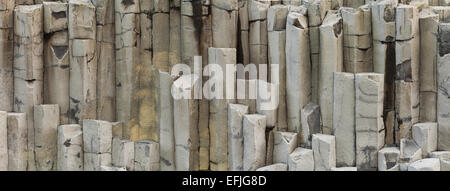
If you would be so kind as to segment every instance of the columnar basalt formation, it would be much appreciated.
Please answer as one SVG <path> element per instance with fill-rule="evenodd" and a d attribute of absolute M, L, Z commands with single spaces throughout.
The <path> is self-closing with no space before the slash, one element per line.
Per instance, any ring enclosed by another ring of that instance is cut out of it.
<path fill-rule="evenodd" d="M 450 62 L 450 41 L 449 37 L 450 31 L 450 24 L 445 23 L 439 25 L 438 41 L 437 64 L 437 72 L 438 94 L 437 101 L 438 141 L 438 150 L 446 151 L 450 150 L 450 125 L 449 125 L 450 116 L 446 115 L 448 112 L 448 107 L 450 104 L 450 100 L 448 94 L 448 89 L 450 89 L 448 81 L 449 80 L 450 70 L 449 64 Z"/>
<path fill-rule="evenodd" d="M 0 32 L 0 51 L 2 55 L 0 62 L 0 98 L 1 96 L 0 110 L 7 111 L 13 111 L 14 97 L 14 80 L 13 71 L 14 49 L 14 5 L 15 7 L 14 0 L 9 0 L 5 1 L 0 1 L 0 13 L 1 17 Z"/>
<path fill-rule="evenodd" d="M 59 115 L 60 111 L 58 105 L 38 105 L 34 107 L 35 131 L 35 146 L 34 151 L 36 167 L 36 171 L 52 171 L 56 170 L 57 162 L 57 129 L 60 123 Z"/>
<path fill-rule="evenodd" d="M 82 129 L 80 125 L 75 124 L 73 125 L 62 125 L 58 127 L 57 134 L 58 132 L 57 139 L 57 171 L 83 171 L 84 169 L 83 158 L 84 160 L 83 143 L 83 134 Z"/>
<path fill-rule="evenodd" d="M 111 123 L 105 121 L 91 120 L 83 120 L 83 141 L 84 163 L 84 171 L 100 171 L 100 166 L 111 166 L 112 160 L 112 127 Z"/>
<path fill-rule="evenodd" d="M 8 155 L 8 171 L 26 171 L 28 163 L 28 136 L 27 132 L 28 132 L 27 128 L 26 113 L 8 113 L 7 120 L 7 131 L 8 135 L 7 139 Z"/>
<path fill-rule="evenodd" d="M 1 111 L 0 112 L 0 171 L 7 171 L 8 169 L 8 151 L 7 142 L 8 138 L 7 119 L 7 112 Z"/>

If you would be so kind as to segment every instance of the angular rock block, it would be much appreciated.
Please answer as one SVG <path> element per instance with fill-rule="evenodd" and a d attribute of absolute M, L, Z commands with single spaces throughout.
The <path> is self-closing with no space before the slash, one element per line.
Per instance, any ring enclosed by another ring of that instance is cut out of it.
<path fill-rule="evenodd" d="M 276 109 L 278 105 L 279 107 L 279 91 L 280 93 L 279 86 L 276 84 L 271 83 L 264 81 L 266 80 L 257 80 L 257 93 L 256 106 L 256 110 L 258 114 L 261 114 L 266 116 L 266 123 L 267 127 L 276 127 L 277 123 L 277 114 Z"/>
<path fill-rule="evenodd" d="M 113 138 L 112 145 L 112 165 L 115 166 L 119 167 L 123 167 L 128 171 L 133 171 L 134 169 L 135 157 L 134 158 L 135 152 L 135 143 L 128 140 L 123 140 L 119 138 Z"/>
<path fill-rule="evenodd" d="M 43 2 L 43 6 L 44 28 L 44 32 L 46 33 L 50 33 L 67 29 L 68 27 L 68 13 L 67 11 L 68 5 L 67 3 L 57 2 Z"/>
<path fill-rule="evenodd" d="M 118 138 L 122 139 L 123 137 L 123 123 L 121 122 L 113 122 L 112 124 L 111 122 L 112 128 L 112 132 L 113 138 Z"/>
<path fill-rule="evenodd" d="M 1 111 L 0 112 L 0 171 L 7 171 L 8 169 L 8 147 L 7 142 L 8 138 L 7 131 L 8 133 L 7 124 L 7 112 Z"/>
<path fill-rule="evenodd" d="M 96 16 L 95 8 L 91 1 L 79 0 L 71 0 L 69 2 L 68 17 L 69 39 L 95 39 L 96 35 Z"/>
<path fill-rule="evenodd" d="M 312 137 L 312 148 L 314 155 L 314 161 L 315 171 L 330 171 L 332 167 L 333 168 L 336 167 L 336 149 L 335 145 L 336 145 L 334 136 L 322 134 L 314 134 Z"/>
<path fill-rule="evenodd" d="M 334 72 L 334 82 L 333 115 L 333 131 L 336 138 L 336 165 L 339 167 L 351 166 L 355 166 L 356 153 L 355 149 L 356 147 L 355 143 L 356 141 L 355 134 L 356 136 L 355 117 L 355 77 L 353 73 L 348 73 Z"/>
<path fill-rule="evenodd" d="M 291 12 L 288 16 L 286 30 L 286 38 L 289 39 L 286 43 L 286 94 L 287 114 L 287 118 L 288 130 L 292 132 L 301 132 L 301 114 L 300 110 L 310 102 L 311 98 L 311 68 L 309 48 L 308 23 L 307 18 L 299 13 Z"/>
<path fill-rule="evenodd" d="M 93 120 L 83 120 L 83 140 L 84 162 L 84 171 L 99 171 L 101 166 L 111 166 L 112 158 L 111 160 L 112 146 L 112 127 L 111 123 L 105 121 Z"/>
<path fill-rule="evenodd" d="M 395 19 L 396 25 L 396 40 L 410 40 L 415 37 L 419 35 L 419 13 L 418 9 L 414 6 L 410 5 L 400 4 L 400 5 L 396 7 L 396 15 L 395 13 L 396 21 Z"/>
<path fill-rule="evenodd" d="M 383 1 L 378 1 L 373 4 L 371 8 L 372 16 L 372 25 L 378 27 L 373 27 L 373 38 L 375 41 L 388 42 L 394 42 L 396 35 L 396 22 L 395 24 L 396 16 L 396 9 L 398 2 L 397 0 L 381 0 Z"/>
<path fill-rule="evenodd" d="M 437 72 L 438 93 L 437 97 L 437 101 L 438 141 L 438 150 L 445 151 L 450 151 L 450 116 L 448 115 L 449 111 L 450 101 L 448 94 L 450 87 L 449 79 L 450 73 L 450 24 L 443 23 L 439 25 L 438 41 Z"/>
<path fill-rule="evenodd" d="M 279 163 L 271 165 L 263 167 L 262 167 L 256 170 L 257 171 L 287 171 L 288 167 L 286 164 L 282 163 Z"/>
<path fill-rule="evenodd" d="M 243 105 L 239 104 L 229 104 L 228 107 L 228 170 L 233 171 L 242 171 L 243 165 L 243 148 L 244 150 L 243 143 L 243 118 L 248 112 L 248 106 Z"/>
<path fill-rule="evenodd" d="M 378 152 L 378 170 L 381 171 L 399 171 L 400 169 L 399 164 L 400 156 L 400 152 L 399 148 L 395 147 L 385 147 Z"/>
<path fill-rule="evenodd" d="M 297 147 L 288 157 L 288 167 L 289 171 L 314 171 L 314 161 L 313 150 L 300 147 Z"/>
<path fill-rule="evenodd" d="M 319 80 L 319 103 L 321 110 L 323 125 L 323 134 L 332 134 L 333 126 L 333 72 L 343 72 L 343 50 L 342 48 L 343 44 L 342 17 L 337 14 L 328 14 L 320 27 L 320 62 L 319 69 L 320 67 Z"/>
<path fill-rule="evenodd" d="M 278 31 L 282 31 L 286 30 L 286 20 L 289 13 L 289 6 L 283 5 L 272 5 L 274 6 L 270 6 L 267 12 L 267 20 L 268 32 Z"/>
<path fill-rule="evenodd" d="M 35 135 L 35 150 L 34 148 L 36 163 L 36 171 L 52 171 L 56 170 L 57 158 L 57 130 L 60 123 L 59 118 L 59 109 L 58 105 L 38 105 L 34 107 L 34 115 L 35 123 L 34 121 Z"/>
<path fill-rule="evenodd" d="M 291 154 L 297 147 L 297 133 L 275 131 L 273 132 L 274 136 L 274 140 L 273 157 L 273 163 L 283 163 L 287 164 L 288 162 L 289 154 Z"/>
<path fill-rule="evenodd" d="M 356 165 L 359 170 L 376 170 L 378 161 L 377 156 L 378 151 L 384 146 L 385 130 L 382 116 L 383 112 L 383 98 L 384 74 L 364 73 L 355 75 L 355 87 L 356 93 L 355 114 L 356 136 Z"/>
<path fill-rule="evenodd" d="M 7 113 L 7 137 L 8 159 L 8 171 L 27 171 L 28 155 L 27 139 L 28 140 L 27 132 L 26 113 Z"/>
<path fill-rule="evenodd" d="M 340 167 L 336 168 L 331 168 L 331 171 L 357 171 L 357 168 L 355 167 Z"/>
<path fill-rule="evenodd" d="M 197 125 L 198 123 L 198 101 L 194 99 L 194 92 L 200 89 L 199 79 L 197 75 L 192 74 L 190 75 L 183 75 L 174 82 L 172 88 L 172 95 L 174 98 L 174 125 L 175 147 L 175 166 L 177 171 L 199 170 L 199 130 Z"/>
<path fill-rule="evenodd" d="M 320 107 L 317 105 L 312 103 L 308 103 L 304 108 L 302 108 L 300 113 L 301 117 L 301 129 L 297 131 L 299 131 L 299 136 L 298 140 L 299 146 L 306 148 L 311 148 L 312 140 L 312 135 L 314 134 L 318 134 L 322 133 L 322 129 L 321 114 Z"/>
<path fill-rule="evenodd" d="M 212 47 L 221 48 L 237 48 L 238 18 L 238 0 L 225 1 L 217 0 L 213 0 L 211 3 L 212 29 Z"/>
<path fill-rule="evenodd" d="M 432 152 L 430 155 L 431 158 L 436 158 L 440 159 L 440 170 L 443 171 L 450 171 L 450 152 L 448 151 L 434 151 L 436 152 Z"/>
<path fill-rule="evenodd" d="M 262 115 L 253 114 L 251 115 L 244 115 L 243 128 L 244 145 L 243 158 L 243 171 L 254 171 L 261 167 L 265 166 L 266 148 L 265 134 L 266 128 L 266 117 Z"/>
<path fill-rule="evenodd" d="M 414 141 L 418 144 L 418 146 L 422 148 L 422 157 L 424 158 L 430 155 L 431 153 L 432 152 L 437 150 L 437 140 L 438 136 L 437 134 L 438 130 L 437 123 L 418 123 L 412 126 L 412 137 Z"/>
<path fill-rule="evenodd" d="M 99 171 L 127 171 L 125 167 L 113 167 L 105 166 L 101 166 L 101 170 Z"/>
<path fill-rule="evenodd" d="M 404 139 L 403 138 L 400 142 L 400 171 L 406 171 L 408 167 L 407 167 L 409 164 L 421 159 L 422 159 L 422 151 L 420 147 L 416 144 L 414 140 Z"/>
<path fill-rule="evenodd" d="M 173 122 L 174 124 L 173 100 L 171 92 L 171 87 L 173 83 L 173 79 L 169 74 L 165 72 L 159 71 L 159 75 L 158 79 L 159 83 L 158 90 L 159 94 L 158 96 L 159 100 L 157 109 L 159 121 L 160 153 L 161 160 L 160 161 L 161 165 L 161 170 L 175 170 L 175 146 L 174 129 Z"/>
<path fill-rule="evenodd" d="M 439 21 L 442 23 L 449 23 L 450 21 L 450 16 L 449 18 L 450 12 L 450 8 L 447 6 L 433 6 L 431 7 L 430 7 L 435 13 L 439 15 Z"/>
<path fill-rule="evenodd" d="M 81 126 L 76 124 L 71 125 L 62 125 L 58 127 L 57 150 L 58 148 L 57 157 L 57 171 L 83 171 L 84 167 L 83 162 L 84 157 L 83 146 L 83 134 Z"/>
<path fill-rule="evenodd" d="M 137 171 L 159 171 L 160 169 L 160 161 L 159 148 L 159 144 L 155 142 L 151 141 L 139 141 L 134 144 L 135 145 L 135 149 L 134 170 Z"/>
<path fill-rule="evenodd" d="M 439 24 L 439 15 L 436 14 L 429 9 L 425 9 L 420 12 L 419 18 L 420 34 L 420 64 L 419 68 L 420 74 L 419 73 L 420 87 L 420 122 L 436 122 L 437 120 L 436 109 L 437 105 L 437 74 L 436 70 L 437 66 L 437 36 Z"/>
<path fill-rule="evenodd" d="M 413 83 L 404 81 L 400 80 L 395 82 L 395 91 L 396 95 L 395 104 L 395 116 L 396 120 L 394 128 L 395 132 L 395 143 L 398 145 L 401 139 L 405 138 L 408 139 L 412 138 L 411 135 L 411 131 L 413 123 L 412 118 L 412 110 L 413 106 L 412 99 L 412 95 Z"/>
<path fill-rule="evenodd" d="M 408 166 L 408 171 L 440 171 L 440 163 L 439 159 L 433 158 L 429 158 L 425 159 L 419 160 L 413 163 Z"/>
<path fill-rule="evenodd" d="M 14 111 L 26 113 L 26 119 L 28 131 L 28 170 L 36 170 L 34 151 L 35 144 L 34 139 L 34 133 L 33 106 L 36 105 L 42 104 L 43 100 L 43 79 L 44 69 L 43 48 L 43 19 L 42 15 L 43 11 L 42 4 L 30 5 L 16 6 L 14 13 L 14 61 L 13 65 L 14 69 Z"/>

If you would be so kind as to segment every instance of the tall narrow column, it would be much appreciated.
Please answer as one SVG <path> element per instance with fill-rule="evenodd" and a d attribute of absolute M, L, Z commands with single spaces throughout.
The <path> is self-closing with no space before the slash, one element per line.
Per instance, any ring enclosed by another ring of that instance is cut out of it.
<path fill-rule="evenodd" d="M 173 80 L 171 76 L 166 72 L 158 71 L 158 82 L 157 86 L 158 98 L 159 99 L 157 107 L 159 124 L 159 133 L 160 141 L 159 139 L 160 161 L 160 169 L 164 171 L 164 170 L 171 171 L 175 170 L 175 149 L 174 126 L 174 115 L 173 98 L 171 92 L 171 88 L 173 84 Z"/>
<path fill-rule="evenodd" d="M 319 94 L 320 96 L 319 103 L 321 111 L 323 124 L 323 134 L 332 134 L 333 128 L 333 72 L 343 72 L 343 42 L 342 21 L 342 17 L 337 13 L 333 14 L 331 13 L 327 15 L 320 27 L 320 63 L 319 67 L 320 71 L 319 76 L 320 81 L 319 84 Z"/>
<path fill-rule="evenodd" d="M 438 150 L 445 151 L 450 151 L 450 117 L 447 115 L 449 111 L 450 101 L 448 94 L 450 87 L 449 79 L 450 73 L 450 24 L 445 23 L 441 23 L 439 26 L 438 40 L 437 63 L 437 72 L 438 92 L 437 103 L 438 137 Z"/>
<path fill-rule="evenodd" d="M 0 99 L 1 97 L 0 106 L 0 110 L 5 111 L 13 111 L 14 97 L 14 80 L 13 71 L 14 49 L 14 12 L 15 0 L 9 0 L 5 1 L 0 1 L 0 14 L 1 18 L 0 27 L 0 50 L 1 54 L 0 63 Z"/>
<path fill-rule="evenodd" d="M 101 166 L 112 166 L 112 127 L 111 123 L 105 121 L 89 120 L 83 120 L 83 141 L 84 163 L 84 171 L 100 171 Z"/>
<path fill-rule="evenodd" d="M 218 48 L 236 48 L 237 46 L 238 34 L 237 36 L 238 28 L 238 0 L 211 0 L 212 27 L 213 47 Z"/>
<path fill-rule="evenodd" d="M 250 60 L 250 64 L 254 64 L 256 66 L 259 79 L 264 80 L 268 80 L 269 75 L 267 66 L 268 62 L 268 45 L 267 22 L 267 12 L 270 5 L 254 0 L 250 0 L 248 5 L 249 17 L 249 42 Z"/>
<path fill-rule="evenodd" d="M 35 164 L 34 149 L 35 145 L 34 136 L 35 129 L 34 128 L 33 107 L 36 105 L 42 104 L 43 100 L 43 60 L 43 8 L 42 4 L 38 5 L 16 6 L 15 13 L 15 25 L 14 29 L 15 33 L 14 40 L 14 95 L 14 111 L 26 113 L 26 119 L 28 131 L 28 170 L 35 170 L 36 168 Z"/>
<path fill-rule="evenodd" d="M 70 68 L 69 57 L 70 53 L 67 26 L 68 28 L 68 22 L 67 3 L 53 2 L 43 2 L 44 10 L 44 31 L 47 35 L 44 47 L 44 64 L 45 68 L 44 79 L 44 104 L 58 104 L 60 111 L 60 123 L 65 124 L 69 123 L 68 115 L 69 109 L 69 80 Z"/>
<path fill-rule="evenodd" d="M 170 35 L 169 40 L 169 73 L 174 65 L 182 63 L 181 62 L 181 1 L 179 0 L 170 0 L 170 11 L 169 15 L 170 31 L 169 30 Z"/>
<path fill-rule="evenodd" d="M 76 124 L 71 125 L 63 125 L 59 126 L 57 131 L 58 135 L 57 140 L 57 167 L 56 167 L 58 171 L 83 171 L 84 167 L 83 162 L 84 157 L 83 146 L 83 134 L 81 126 Z"/>
<path fill-rule="evenodd" d="M 8 138 L 7 119 L 7 112 L 1 111 L 0 112 L 0 171 L 7 171 L 8 169 L 8 147 L 7 143 Z"/>
<path fill-rule="evenodd" d="M 70 78 L 69 82 L 70 88 L 69 92 L 70 96 L 70 101 L 69 122 L 81 124 L 84 119 L 96 119 L 97 115 L 97 99 L 96 95 L 97 71 L 96 42 L 96 26 L 95 7 L 88 1 L 80 0 L 69 1 L 69 17 L 68 21 L 69 37 L 69 45 L 71 49 L 70 60 Z"/>
<path fill-rule="evenodd" d="M 8 171 L 27 171 L 28 152 L 27 139 L 28 141 L 27 128 L 27 121 L 25 113 L 8 113 L 7 120 L 7 130 L 8 164 Z"/>
<path fill-rule="evenodd" d="M 39 105 L 34 107 L 35 131 L 35 149 L 36 169 L 38 171 L 52 171 L 56 170 L 57 162 L 57 129 L 60 123 L 59 118 L 59 109 L 58 105 Z"/>
<path fill-rule="evenodd" d="M 170 2 L 167 0 L 153 0 L 153 10 L 150 10 L 152 19 L 151 21 L 152 25 L 150 28 L 144 27 L 146 25 L 141 25 L 141 31 L 146 32 L 146 30 L 151 30 L 151 40 L 149 41 L 143 38 L 141 42 L 142 50 L 153 50 L 152 65 L 156 68 L 162 71 L 169 72 L 169 49 L 170 43 L 168 43 L 170 40 L 170 14 L 169 16 L 170 8 Z M 143 11 L 141 6 L 141 23 L 146 20 L 148 15 Z M 141 0 L 141 5 L 147 4 L 147 1 Z M 144 59 L 141 61 L 146 62 L 146 60 Z"/>

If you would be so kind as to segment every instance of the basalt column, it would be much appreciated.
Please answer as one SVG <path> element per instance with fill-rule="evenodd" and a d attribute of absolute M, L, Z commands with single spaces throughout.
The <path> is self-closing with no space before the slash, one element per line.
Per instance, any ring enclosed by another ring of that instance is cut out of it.
<path fill-rule="evenodd" d="M 43 10 L 42 5 L 32 5 L 28 6 L 16 6 L 15 12 L 14 43 L 14 95 L 14 111 L 26 113 L 26 120 L 28 132 L 28 170 L 36 170 L 35 162 L 34 147 L 35 147 L 34 134 L 34 128 L 33 107 L 36 105 L 42 104 L 43 100 L 43 55 Z"/>
<path fill-rule="evenodd" d="M 13 71 L 14 49 L 14 12 L 13 14 L 15 4 L 14 0 L 0 1 L 0 18 L 1 16 L 0 25 L 0 50 L 1 54 L 0 63 L 0 99 L 1 97 L 0 106 L 0 110 L 5 111 L 13 111 L 14 97 L 13 90 L 14 92 L 14 87 L 13 80 L 14 82 Z"/>
<path fill-rule="evenodd" d="M 450 151 L 450 119 L 448 113 L 450 102 L 448 93 L 450 82 L 449 84 L 450 64 L 450 24 L 445 23 L 439 25 L 438 41 L 437 64 L 437 71 L 438 93 L 437 101 L 438 131 L 438 150 L 445 151 Z"/>

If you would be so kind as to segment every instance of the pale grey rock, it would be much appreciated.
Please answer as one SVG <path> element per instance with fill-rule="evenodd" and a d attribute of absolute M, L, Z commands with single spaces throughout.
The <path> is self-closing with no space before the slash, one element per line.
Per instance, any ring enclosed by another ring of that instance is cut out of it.
<path fill-rule="evenodd" d="M 113 167 L 105 166 L 101 166 L 101 170 L 99 171 L 127 171 L 125 167 Z"/>
<path fill-rule="evenodd" d="M 44 29 L 45 33 L 50 33 L 67 29 L 68 27 L 68 13 L 67 11 L 68 5 L 67 3 L 57 2 L 43 2 L 43 9 L 44 25 Z"/>
<path fill-rule="evenodd" d="M 266 127 L 266 117 L 262 115 L 254 114 L 250 115 L 244 115 L 243 128 L 244 143 L 243 164 L 243 171 L 253 171 L 265 165 L 266 149 L 265 133 Z"/>
<path fill-rule="evenodd" d="M 84 171 L 99 171 L 101 166 L 111 166 L 112 158 L 111 160 L 112 146 L 112 127 L 111 123 L 105 121 L 95 120 L 83 120 L 83 140 L 84 162 Z"/>
<path fill-rule="evenodd" d="M 330 135 L 320 134 L 314 134 L 312 137 L 312 149 L 314 153 L 314 161 L 315 171 L 330 171 L 332 167 L 333 168 L 336 167 L 336 158 L 335 141 L 335 137 Z"/>
<path fill-rule="evenodd" d="M 288 167 L 286 164 L 282 163 L 277 163 L 275 164 L 263 167 L 260 168 L 255 171 L 287 171 Z"/>
<path fill-rule="evenodd" d="M 243 150 L 244 148 L 243 143 L 244 139 L 243 134 L 243 116 L 248 113 L 248 106 L 243 105 L 239 104 L 229 104 L 228 107 L 228 170 L 233 171 L 242 171 L 243 165 Z"/>
<path fill-rule="evenodd" d="M 168 170 L 175 171 L 175 150 L 174 125 L 173 98 L 171 92 L 171 87 L 173 83 L 173 79 L 169 74 L 165 72 L 159 71 L 159 83 L 158 90 L 159 94 L 158 96 L 159 100 L 157 109 L 158 113 L 159 123 L 159 133 L 160 141 L 159 139 L 160 147 L 160 162 L 161 170 L 165 171 Z"/>
<path fill-rule="evenodd" d="M 68 19 L 69 39 L 95 39 L 96 31 L 96 19 L 95 14 L 96 16 L 95 8 L 91 1 L 79 0 L 72 0 L 67 4 L 69 4 L 68 13 Z"/>
<path fill-rule="evenodd" d="M 450 24 L 445 23 L 441 23 L 439 26 L 438 40 L 437 63 L 437 77 L 438 89 L 437 104 L 438 138 L 438 150 L 445 151 L 450 151 L 450 118 L 448 109 L 450 104 L 450 100 L 448 95 L 448 91 L 450 88 L 449 78 L 450 74 L 450 39 L 448 38 L 450 33 Z"/>
<path fill-rule="evenodd" d="M 297 147 L 297 133 L 274 131 L 273 134 L 274 138 L 273 157 L 273 163 L 288 163 L 289 154 L 291 154 Z"/>
<path fill-rule="evenodd" d="M 357 171 L 357 168 L 355 167 L 340 167 L 336 168 L 331 168 L 331 171 Z"/>
<path fill-rule="evenodd" d="M 57 158 L 57 129 L 60 123 L 59 118 L 59 109 L 58 105 L 38 105 L 34 107 L 34 116 L 35 122 L 34 121 L 35 134 L 35 148 L 34 148 L 36 164 L 36 171 L 52 171 L 56 170 Z"/>
<path fill-rule="evenodd" d="M 8 138 L 7 119 L 7 112 L 3 111 L 0 111 L 0 171 L 7 171 L 8 169 L 8 147 L 7 142 Z"/>
<path fill-rule="evenodd" d="M 134 144 L 135 148 L 135 154 L 134 165 L 135 171 L 159 171 L 160 167 L 159 144 L 152 141 L 139 141 Z"/>
<path fill-rule="evenodd" d="M 450 171 L 450 152 L 448 151 L 434 151 L 436 152 L 432 152 L 430 155 L 431 158 L 439 158 L 440 160 L 440 170 L 443 171 Z"/>
<path fill-rule="evenodd" d="M 83 134 L 81 126 L 76 124 L 71 125 L 62 125 L 58 127 L 58 137 L 57 146 L 58 150 L 57 155 L 57 171 L 83 171 L 84 167 L 83 162 L 84 157 L 83 146 Z"/>
<path fill-rule="evenodd" d="M 429 158 L 425 159 L 422 159 L 417 161 L 413 163 L 408 166 L 408 171 L 440 171 L 440 163 L 439 159 L 433 158 Z"/>
<path fill-rule="evenodd" d="M 400 152 L 399 148 L 395 147 L 385 147 L 378 152 L 378 171 L 398 171 L 399 169 Z"/>
<path fill-rule="evenodd" d="M 306 148 L 311 148 L 312 140 L 312 135 L 315 134 L 322 133 L 322 129 L 321 114 L 320 107 L 317 105 L 312 103 L 308 103 L 305 107 L 301 109 L 301 128 L 299 131 L 299 136 L 298 140 L 299 146 Z"/>
<path fill-rule="evenodd" d="M 8 164 L 8 171 L 27 171 L 28 156 L 27 137 L 27 121 L 25 113 L 8 113 L 7 120 L 7 130 Z"/>
<path fill-rule="evenodd" d="M 431 153 L 432 152 L 437 150 L 437 139 L 438 135 L 437 134 L 438 130 L 437 123 L 418 123 L 412 126 L 412 137 L 413 139 L 418 145 L 422 150 L 422 157 L 424 158 L 430 155 Z"/>
<path fill-rule="evenodd" d="M 126 169 L 124 170 L 130 171 L 134 171 L 134 167 L 135 143 L 128 140 L 123 140 L 119 138 L 113 138 L 112 145 L 112 164 L 113 166 L 122 167 Z"/>
<path fill-rule="evenodd" d="M 300 147 L 297 147 L 290 155 L 289 153 L 288 162 L 288 167 L 289 171 L 314 171 L 314 161 L 313 150 Z"/>
<path fill-rule="evenodd" d="M 406 169 L 409 164 L 421 159 L 422 159 L 422 151 L 420 147 L 416 144 L 414 140 L 404 139 L 403 138 L 400 142 L 400 170 L 402 171 L 406 171 Z"/>

